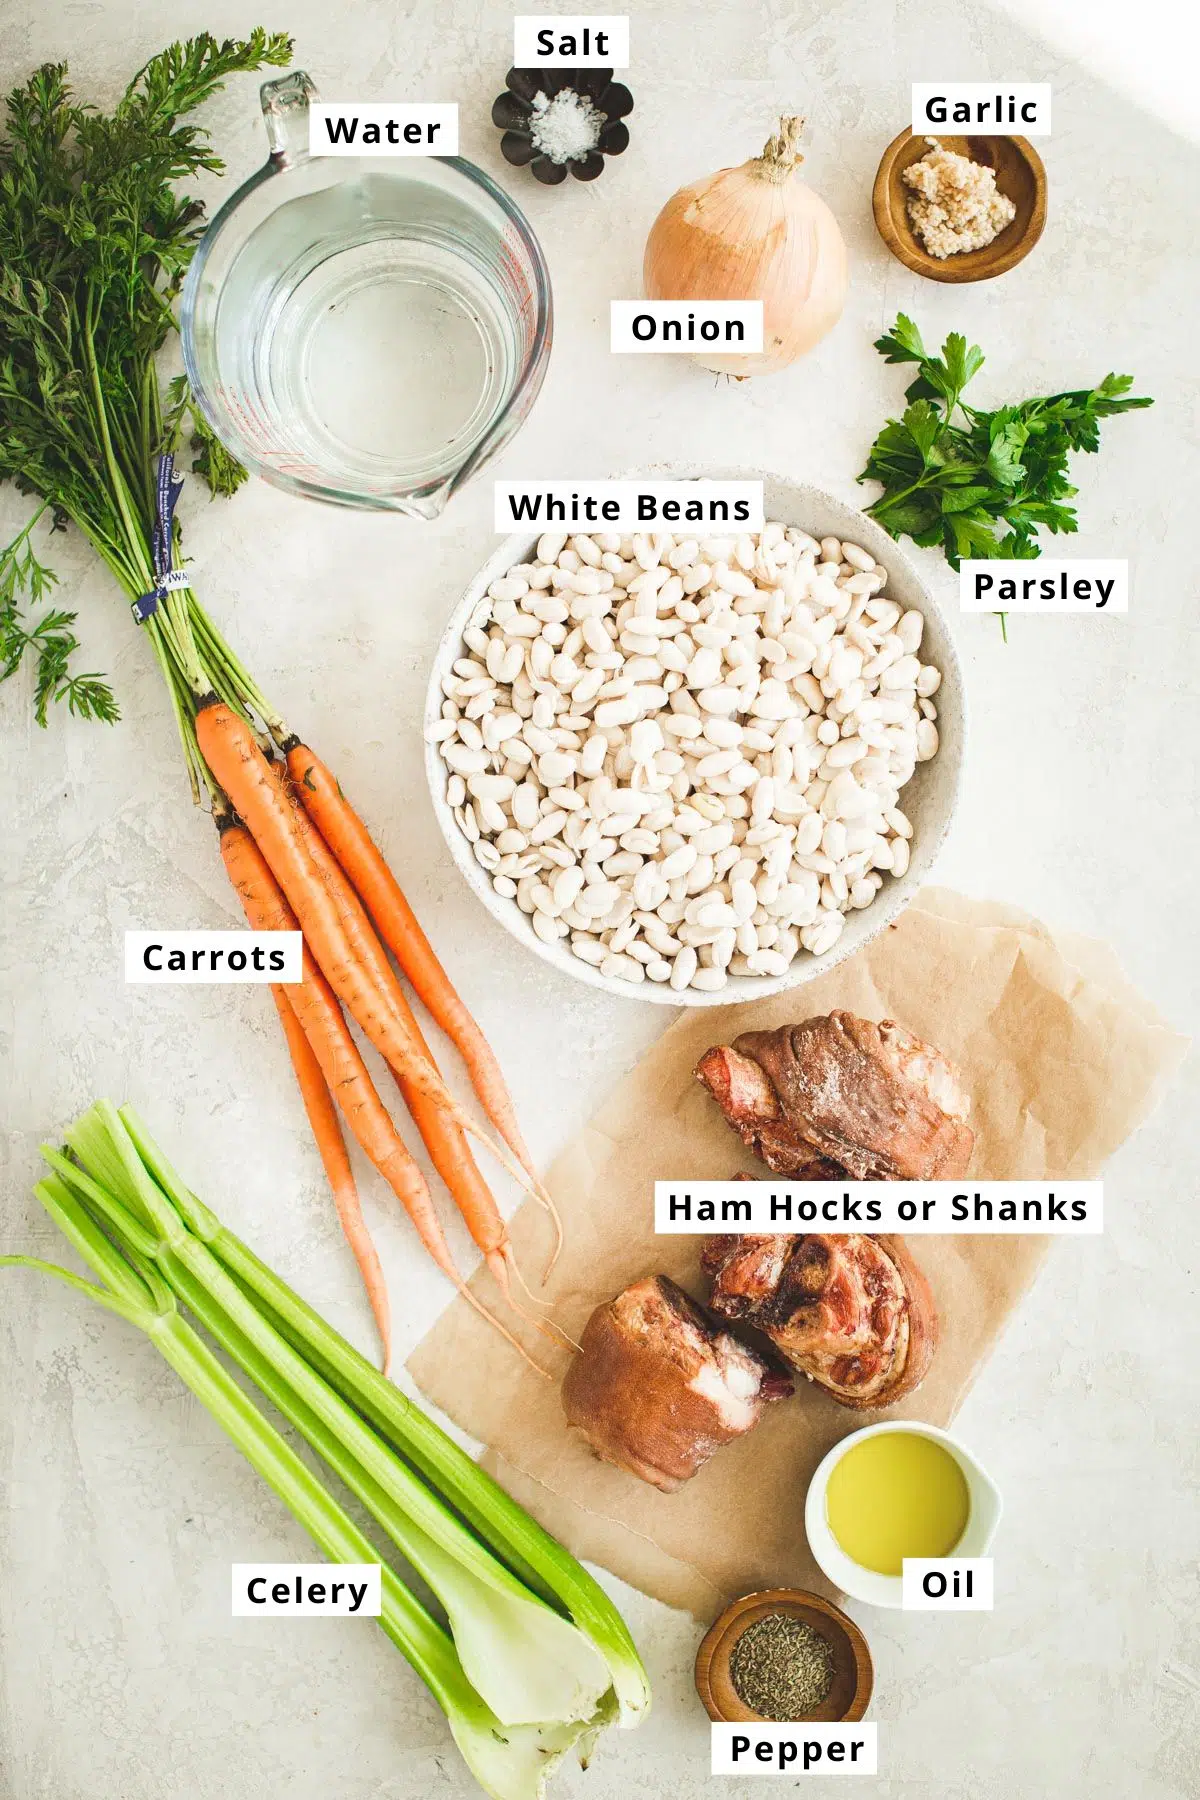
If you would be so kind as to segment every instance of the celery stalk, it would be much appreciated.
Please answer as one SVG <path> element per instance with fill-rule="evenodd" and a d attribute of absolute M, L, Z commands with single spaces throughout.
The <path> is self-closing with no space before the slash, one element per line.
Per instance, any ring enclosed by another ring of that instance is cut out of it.
<path fill-rule="evenodd" d="M 622 1617 L 599 1583 L 462 1449 L 219 1221 L 182 1184 L 131 1108 L 123 1107 L 119 1115 L 145 1167 L 191 1227 L 275 1327 L 344 1400 L 374 1426 L 377 1433 L 414 1466 L 464 1518 L 483 1541 L 528 1586 L 562 1607 L 606 1661 L 619 1705 L 619 1723 L 635 1727 L 649 1710 L 650 1690 L 645 1670 Z"/>
<path fill-rule="evenodd" d="M 651 1694 L 646 1672 L 624 1619 L 599 1582 L 408 1396 L 395 1386 L 232 1233 L 223 1227 L 209 1247 L 273 1320 L 279 1330 L 351 1405 L 459 1511 L 479 1536 L 527 1585 L 561 1605 L 606 1661 L 619 1705 L 618 1723 L 626 1729 L 639 1726 L 650 1708 Z"/>
<path fill-rule="evenodd" d="M 185 1188 L 131 1111 L 100 1101 L 66 1133 L 70 1153 L 44 1148 L 52 1173 L 36 1191 L 68 1239 L 106 1284 L 107 1292 L 64 1273 L 63 1277 L 144 1330 L 329 1556 L 341 1561 L 376 1560 L 371 1544 L 178 1312 L 179 1301 L 351 1490 L 439 1599 L 450 1621 L 450 1634 L 432 1620 L 388 1565 L 383 1564 L 383 1626 L 434 1693 L 475 1776 L 496 1800 L 534 1800 L 557 1759 L 573 1745 L 585 1762 L 599 1732 L 615 1718 L 635 1723 L 649 1704 L 645 1673 L 622 1620 L 598 1584 L 404 1395 L 385 1380 Z"/>
<path fill-rule="evenodd" d="M 26 1267 L 55 1276 L 141 1329 L 332 1562 L 379 1562 L 377 1551 L 324 1486 L 262 1414 L 178 1312 L 174 1297 L 158 1280 L 144 1281 L 136 1261 L 120 1269 L 121 1255 L 102 1235 L 73 1194 L 59 1184 L 44 1181 L 34 1190 L 83 1257 L 113 1288 L 107 1293 L 68 1271 L 32 1258 L 0 1256 L 0 1267 Z M 589 1734 L 588 1722 L 575 1720 L 513 1726 L 503 1724 L 482 1701 L 467 1678 L 448 1632 L 440 1628 L 385 1562 L 381 1564 L 382 1628 L 437 1698 L 466 1762 L 492 1800 L 540 1800 L 546 1777 L 569 1748 Z"/>
<path fill-rule="evenodd" d="M 522 1585 L 467 1530 L 320 1380 L 285 1344 L 266 1355 L 260 1344 L 270 1338 L 243 1330 L 235 1314 L 253 1310 L 247 1300 L 232 1312 L 221 1305 L 220 1289 L 227 1276 L 210 1285 L 211 1272 L 197 1273 L 213 1260 L 200 1246 L 201 1256 L 159 1252 L 155 1264 L 168 1285 L 215 1340 L 355 1494 L 446 1608 L 462 1669 L 479 1695 L 506 1726 L 552 1719 L 590 1724 L 610 1683 L 606 1666 L 586 1637 Z M 354 1453 L 366 1440 L 371 1452 L 365 1461 Z M 343 1429 L 332 1429 L 327 1419 L 341 1417 Z"/>

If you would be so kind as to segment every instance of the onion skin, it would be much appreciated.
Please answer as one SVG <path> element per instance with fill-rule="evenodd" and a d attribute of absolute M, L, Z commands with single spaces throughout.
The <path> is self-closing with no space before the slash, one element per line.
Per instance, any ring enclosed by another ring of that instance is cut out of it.
<path fill-rule="evenodd" d="M 740 377 L 782 370 L 814 347 L 840 318 L 848 286 L 847 252 L 836 221 L 828 206 L 794 175 L 799 155 L 786 162 L 770 157 L 771 145 L 764 156 L 719 172 L 679 190 L 664 206 L 649 233 L 644 256 L 643 281 L 646 297 L 657 300 L 763 300 L 764 352 L 758 355 L 724 355 L 699 351 L 694 359 L 707 369 Z"/>

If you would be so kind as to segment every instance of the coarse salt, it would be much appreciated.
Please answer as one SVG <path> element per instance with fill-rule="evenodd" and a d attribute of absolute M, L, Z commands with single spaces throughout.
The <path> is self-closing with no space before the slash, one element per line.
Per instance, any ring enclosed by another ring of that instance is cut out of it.
<path fill-rule="evenodd" d="M 535 149 L 556 164 L 582 159 L 597 146 L 606 119 L 587 96 L 567 87 L 550 99 L 540 91 L 533 99 L 530 134 Z"/>

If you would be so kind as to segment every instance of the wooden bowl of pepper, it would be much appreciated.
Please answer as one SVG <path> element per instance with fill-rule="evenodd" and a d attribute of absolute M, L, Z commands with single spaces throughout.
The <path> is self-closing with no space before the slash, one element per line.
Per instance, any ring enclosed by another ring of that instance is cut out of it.
<path fill-rule="evenodd" d="M 864 1716 L 873 1691 L 873 1664 L 866 1641 L 856 1624 L 837 1606 L 815 1593 L 780 1588 L 751 1594 L 734 1601 L 717 1619 L 699 1646 L 695 1668 L 696 1689 L 711 1719 L 726 1722 L 853 1722 Z"/>

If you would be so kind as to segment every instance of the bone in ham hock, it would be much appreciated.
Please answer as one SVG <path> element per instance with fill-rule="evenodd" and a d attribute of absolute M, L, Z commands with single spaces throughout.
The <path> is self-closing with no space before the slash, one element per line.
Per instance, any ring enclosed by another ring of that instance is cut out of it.
<path fill-rule="evenodd" d="M 580 1349 L 563 1382 L 562 1402 L 569 1423 L 583 1432 L 597 1456 L 670 1493 L 691 1477 L 720 1447 L 753 1428 L 767 1403 L 792 1393 L 792 1382 L 760 1354 L 737 1340 L 675 1283 L 661 1274 L 640 1280 L 594 1311 L 583 1332 Z"/>
<path fill-rule="evenodd" d="M 929 1368 L 937 1340 L 937 1317 L 930 1289 L 899 1236 L 800 1234 L 723 1236 L 709 1240 L 702 1255 L 702 1267 L 713 1283 L 710 1307 L 718 1316 L 760 1329 L 790 1364 L 845 1406 L 868 1410 L 891 1405 L 917 1387 Z"/>
<path fill-rule="evenodd" d="M 706 1052 L 695 1071 L 744 1143 L 774 1171 L 793 1180 L 953 1180 L 966 1173 L 974 1140 L 966 1120 L 971 1103 L 944 1055 L 888 1019 L 877 1024 L 839 1011 L 767 1033 L 748 1033 Z M 802 1234 L 713 1238 L 704 1250 L 701 1264 L 713 1282 L 711 1305 L 716 1314 L 760 1329 L 790 1363 L 846 1406 L 883 1408 L 912 1391 L 926 1374 L 937 1342 L 937 1315 L 930 1289 L 900 1236 Z"/>
<path fill-rule="evenodd" d="M 744 1143 L 776 1173 L 794 1179 L 916 1180 L 955 1179 L 966 1173 L 974 1139 L 966 1120 L 970 1103 L 952 1066 L 940 1052 L 890 1020 L 874 1023 L 840 1010 L 774 1031 L 744 1033 L 730 1046 L 716 1046 L 705 1053 L 695 1071 Z"/>
<path fill-rule="evenodd" d="M 933 1296 L 901 1236 L 780 1234 L 718 1236 L 705 1245 L 700 1265 L 712 1284 L 709 1311 L 664 1276 L 648 1276 L 593 1312 L 563 1386 L 563 1410 L 599 1456 L 669 1492 L 688 1479 L 724 1444 L 752 1429 L 766 1404 L 790 1391 L 790 1382 L 771 1361 L 722 1326 L 750 1327 L 764 1335 L 779 1358 L 849 1408 L 878 1410 L 913 1391 L 929 1369 L 939 1331 Z M 952 1066 L 940 1052 L 894 1023 L 837 1012 L 769 1032 L 748 1033 L 705 1052 L 695 1072 L 746 1145 L 776 1173 L 792 1180 L 954 1180 L 966 1173 L 974 1139 L 966 1120 L 971 1105 Z"/>

